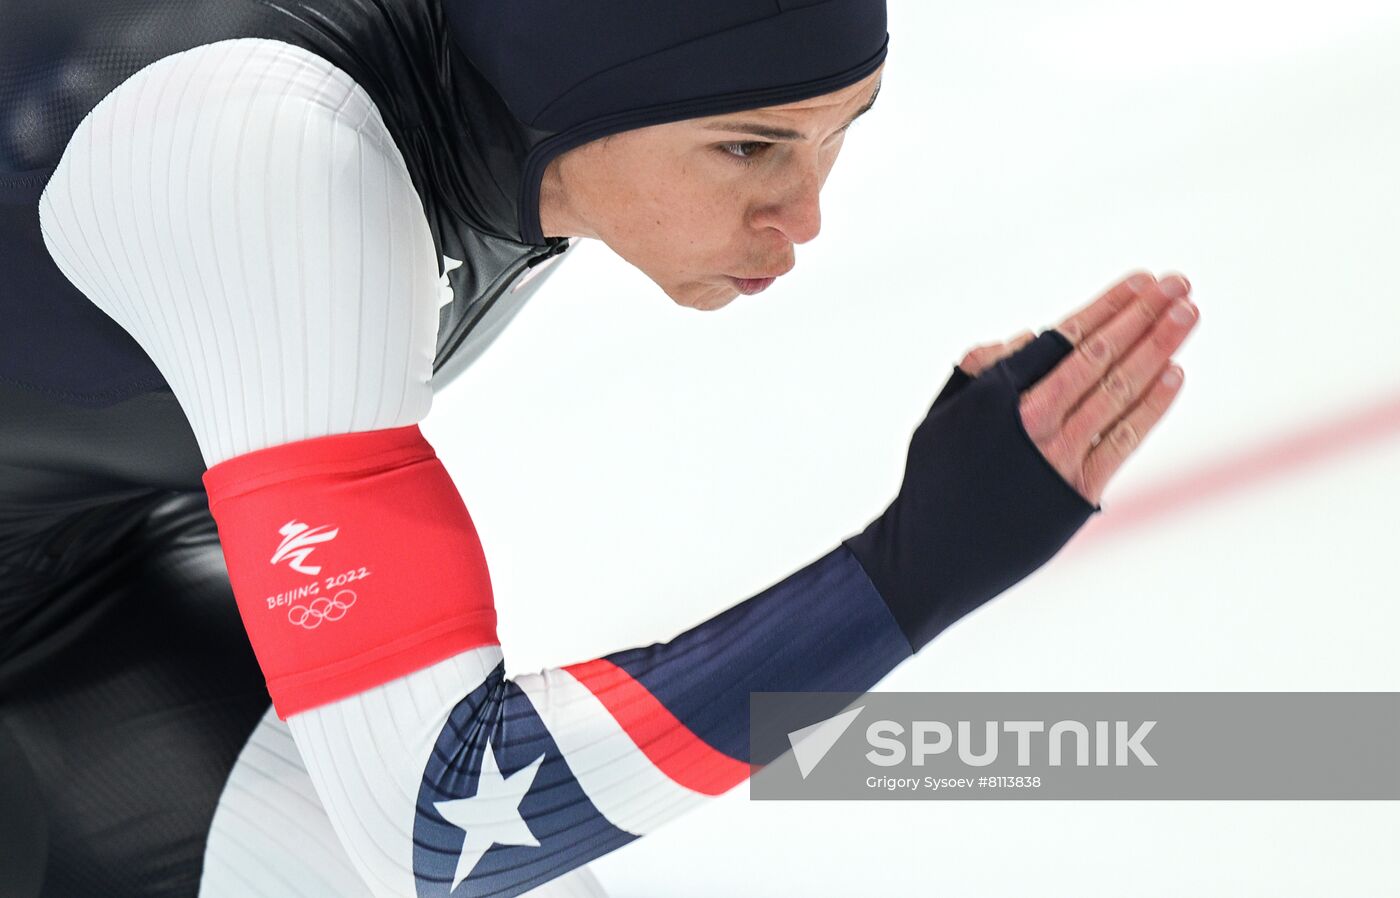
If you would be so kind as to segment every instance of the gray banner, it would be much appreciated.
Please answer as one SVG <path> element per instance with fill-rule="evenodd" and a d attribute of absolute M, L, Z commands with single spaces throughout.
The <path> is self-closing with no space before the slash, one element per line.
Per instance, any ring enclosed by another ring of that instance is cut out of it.
<path fill-rule="evenodd" d="M 752 777 L 750 795 L 759 800 L 846 799 L 1400 799 L 1400 693 L 754 693 L 751 699 L 750 758 L 765 766 Z"/>

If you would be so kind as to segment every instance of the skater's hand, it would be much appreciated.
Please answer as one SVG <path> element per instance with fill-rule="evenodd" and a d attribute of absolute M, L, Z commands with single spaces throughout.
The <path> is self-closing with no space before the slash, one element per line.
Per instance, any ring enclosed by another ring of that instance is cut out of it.
<path fill-rule="evenodd" d="M 1137 272 L 1117 284 L 1092 303 L 1062 321 L 1056 328 L 1077 349 L 1020 397 L 1020 411 L 1024 429 L 1051 465 L 1090 503 L 1098 505 L 1107 482 L 1161 418 L 1178 393 L 1182 372 L 1170 359 L 1198 321 L 1198 311 L 1187 297 L 1191 286 L 1184 276 L 1173 274 L 1159 281 L 1146 272 Z M 970 351 L 959 365 L 972 378 L 1032 340 L 1035 335 L 1028 331 L 1007 342 L 980 346 Z M 1163 376 L 1175 374 L 1176 384 L 1165 383 Z M 1173 316 L 1180 311 L 1184 322 Z"/>

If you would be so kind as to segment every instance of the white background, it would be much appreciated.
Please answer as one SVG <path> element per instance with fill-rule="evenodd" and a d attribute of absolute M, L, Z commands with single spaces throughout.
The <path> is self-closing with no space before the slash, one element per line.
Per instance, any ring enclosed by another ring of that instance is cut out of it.
<path fill-rule="evenodd" d="M 973 345 L 1052 325 L 1134 268 L 1189 276 L 1202 321 L 1179 357 L 1187 378 L 1175 408 L 1108 488 L 1101 513 L 1053 563 L 951 629 L 880 684 L 883 690 L 1400 690 L 1396 571 L 1400 477 L 1400 314 L 1395 246 L 1400 235 L 1400 4 L 1393 1 L 1081 0 L 957 3 L 890 0 L 890 59 L 878 107 L 853 128 L 823 198 L 823 234 L 798 250 L 798 268 L 766 293 L 709 314 L 681 308 L 599 243 L 585 240 L 489 352 L 440 396 L 425 427 L 467 500 L 490 558 L 508 664 L 516 674 L 668 638 L 788 575 L 863 526 L 895 494 L 909 435 L 957 360 Z M 612 895 L 1232 896 L 1400 895 L 1394 856 L 1400 808 L 1388 802 L 750 802 L 746 785 L 593 865 Z M 1297 437 L 1316 438 L 1317 451 L 1265 465 Z M 1359 413 L 1374 425 L 1361 434 L 1337 423 Z M 1143 504 L 1142 495 L 1161 488 L 1180 502 Z"/>

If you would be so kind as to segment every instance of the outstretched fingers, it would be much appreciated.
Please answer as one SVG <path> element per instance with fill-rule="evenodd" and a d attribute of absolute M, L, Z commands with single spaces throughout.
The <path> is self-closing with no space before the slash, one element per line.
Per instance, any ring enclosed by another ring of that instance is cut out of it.
<path fill-rule="evenodd" d="M 1148 272 L 1133 272 L 1089 304 L 1063 320 L 1056 328 L 1075 348 L 1052 371 L 1022 393 L 1019 406 L 1023 428 L 1048 462 L 1089 502 L 1098 505 L 1107 482 L 1163 416 L 1178 393 L 1184 375 L 1170 359 L 1196 325 L 1199 312 L 1187 297 L 1192 287 L 1186 278 L 1175 273 L 1159 281 Z M 1010 341 L 982 345 L 968 352 L 958 367 L 973 378 L 1034 340 L 1036 334 L 1026 330 Z"/>
<path fill-rule="evenodd" d="M 1182 369 L 1173 364 L 1165 368 L 1159 376 L 1154 378 L 1146 391 L 1146 395 L 1109 429 L 1089 452 L 1080 467 L 1082 482 L 1075 486 L 1094 506 L 1099 504 L 1106 484 L 1162 417 L 1178 395 L 1183 378 Z"/>
<path fill-rule="evenodd" d="M 1078 345 L 1085 336 L 1099 329 L 1140 295 L 1156 284 L 1156 279 L 1150 272 L 1136 271 L 1118 282 L 1093 301 L 1060 322 L 1055 328 L 1073 344 Z"/>
<path fill-rule="evenodd" d="M 1091 390 L 1098 389 L 1107 372 L 1130 354 L 1136 345 L 1165 315 L 1175 299 L 1189 292 L 1189 282 L 1177 274 L 1160 281 L 1151 281 L 1142 293 L 1135 293 L 1125 280 L 1128 297 L 1118 296 L 1113 303 L 1101 299 L 1102 309 L 1092 306 L 1067 321 L 1076 321 L 1075 328 L 1098 322 L 1098 326 L 1075 342 L 1075 351 L 1023 395 L 1021 406 L 1025 426 L 1029 435 L 1038 442 L 1049 442 L 1060 434 L 1063 423 L 1073 410 L 1088 398 Z M 1124 394 L 1120 400 L 1122 408 L 1130 404 L 1131 394 Z M 1117 308 L 1105 321 L 1103 315 L 1111 308 Z"/>
<path fill-rule="evenodd" d="M 1166 412 L 1179 391 L 1183 372 L 1171 359 L 1196 324 L 1200 313 L 1187 297 L 1191 286 L 1183 276 L 1173 274 L 1159 281 L 1132 276 L 1063 323 L 1076 349 L 1021 397 L 1020 408 L 1023 427 L 1049 463 L 1088 501 L 1098 505 L 1107 482 Z"/>
<path fill-rule="evenodd" d="M 1086 454 L 1119 419 L 1125 416 L 1142 397 L 1163 372 L 1173 353 L 1180 347 L 1195 325 L 1197 312 L 1193 304 L 1183 299 L 1175 302 L 1167 313 L 1153 324 L 1145 337 L 1099 379 L 1095 388 L 1085 395 L 1064 422 L 1061 429 L 1062 439 L 1072 447 L 1077 447 Z"/>

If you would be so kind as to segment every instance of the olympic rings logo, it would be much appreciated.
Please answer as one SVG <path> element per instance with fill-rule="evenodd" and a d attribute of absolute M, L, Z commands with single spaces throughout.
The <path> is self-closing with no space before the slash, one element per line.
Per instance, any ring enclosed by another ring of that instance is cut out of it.
<path fill-rule="evenodd" d="M 312 601 L 309 606 L 303 605 L 296 605 L 289 608 L 288 619 L 293 625 L 315 630 L 323 621 L 336 621 L 342 618 L 355 603 L 358 595 L 352 590 L 345 589 L 336 593 L 333 598 L 320 597 Z"/>

